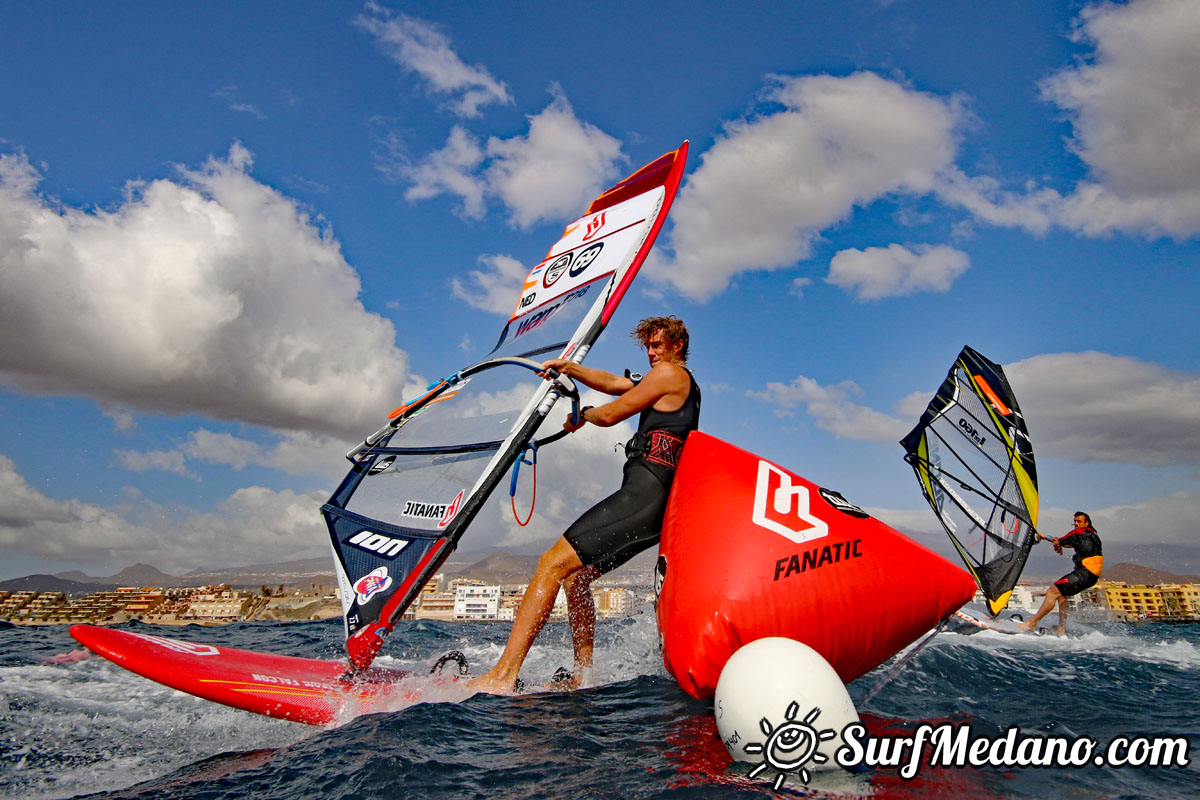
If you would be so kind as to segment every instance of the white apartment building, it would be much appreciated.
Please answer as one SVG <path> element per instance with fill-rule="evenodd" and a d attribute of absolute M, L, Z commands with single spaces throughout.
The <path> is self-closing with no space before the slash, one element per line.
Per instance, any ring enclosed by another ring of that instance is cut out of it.
<path fill-rule="evenodd" d="M 470 584 L 458 584 L 455 589 L 454 616 L 455 620 L 497 620 L 500 605 L 501 593 L 501 588 L 498 584 L 489 586 Z"/>

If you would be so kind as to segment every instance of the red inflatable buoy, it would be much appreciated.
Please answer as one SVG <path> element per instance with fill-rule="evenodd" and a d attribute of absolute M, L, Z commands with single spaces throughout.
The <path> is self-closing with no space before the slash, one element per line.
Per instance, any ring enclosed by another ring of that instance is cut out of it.
<path fill-rule="evenodd" d="M 725 661 L 743 645 L 763 637 L 780 636 L 801 641 L 820 653 L 846 684 L 875 668 L 972 599 L 976 586 L 967 572 L 865 513 L 842 497 L 755 455 L 701 432 L 689 435 L 679 465 L 663 527 L 656 585 L 659 593 L 657 612 L 665 666 L 685 691 L 697 698 L 712 696 Z"/>

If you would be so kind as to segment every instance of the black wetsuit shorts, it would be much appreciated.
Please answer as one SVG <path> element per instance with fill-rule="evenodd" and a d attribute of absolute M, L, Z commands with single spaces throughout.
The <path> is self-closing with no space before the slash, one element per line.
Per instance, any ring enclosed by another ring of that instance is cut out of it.
<path fill-rule="evenodd" d="M 1055 585 L 1063 597 L 1070 597 L 1080 593 L 1094 586 L 1098 580 L 1098 576 L 1081 566 L 1056 581 Z"/>
<path fill-rule="evenodd" d="M 669 492 L 662 480 L 640 461 L 629 461 L 624 467 L 621 488 L 585 512 L 564 534 L 584 565 L 594 567 L 602 573 L 610 572 L 645 550 L 658 544 Z"/>

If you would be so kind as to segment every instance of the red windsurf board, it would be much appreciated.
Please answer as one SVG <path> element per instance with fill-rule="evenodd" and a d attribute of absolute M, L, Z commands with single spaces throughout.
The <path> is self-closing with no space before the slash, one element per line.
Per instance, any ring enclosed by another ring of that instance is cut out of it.
<path fill-rule="evenodd" d="M 255 713 L 313 725 L 322 725 L 387 708 L 386 701 L 418 700 L 419 687 L 400 683 L 413 673 L 376 666 L 349 677 L 346 662 L 300 658 L 192 642 L 155 635 L 82 624 L 71 627 L 70 634 L 91 651 L 135 673 L 185 693 Z"/>

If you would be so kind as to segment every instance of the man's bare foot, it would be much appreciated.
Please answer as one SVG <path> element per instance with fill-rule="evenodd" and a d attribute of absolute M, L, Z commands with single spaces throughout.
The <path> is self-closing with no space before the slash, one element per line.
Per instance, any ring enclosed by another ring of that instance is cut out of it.
<path fill-rule="evenodd" d="M 1034 631 L 1036 627 L 1036 623 L 1032 620 L 1022 622 L 1018 624 L 1018 629 L 1022 631 L 1030 632 Z"/>
<path fill-rule="evenodd" d="M 1055 629 L 1056 634 L 1060 636 L 1066 636 L 1066 629 L 1065 625 L 1061 625 Z"/>
<path fill-rule="evenodd" d="M 520 692 L 520 679 L 508 679 L 493 675 L 489 672 L 468 681 L 466 686 L 473 691 L 495 695 L 510 696 Z"/>

